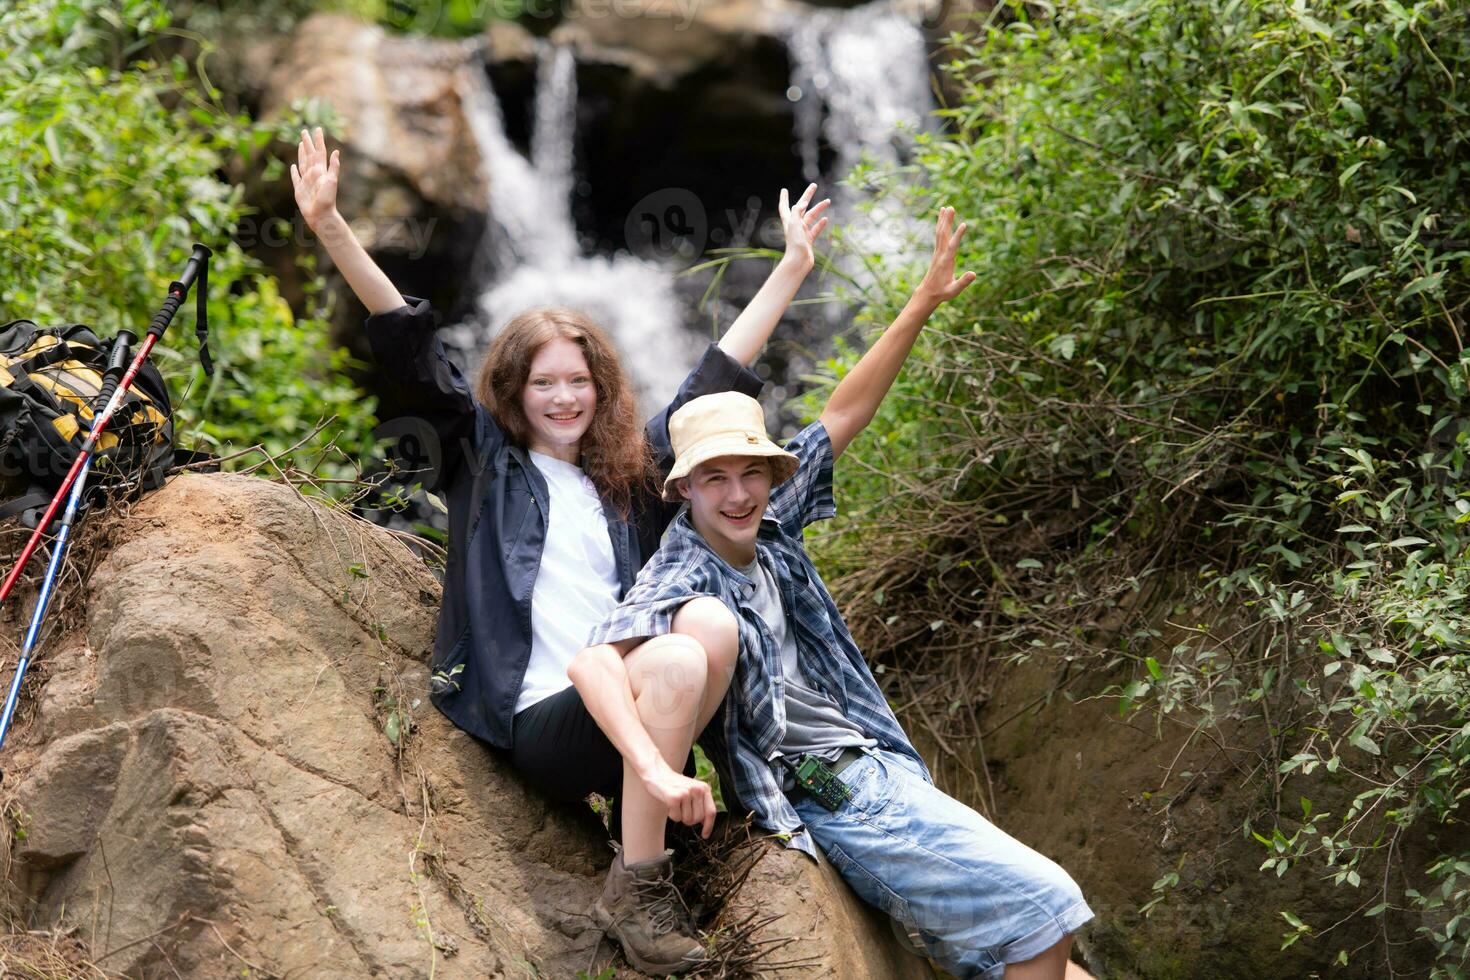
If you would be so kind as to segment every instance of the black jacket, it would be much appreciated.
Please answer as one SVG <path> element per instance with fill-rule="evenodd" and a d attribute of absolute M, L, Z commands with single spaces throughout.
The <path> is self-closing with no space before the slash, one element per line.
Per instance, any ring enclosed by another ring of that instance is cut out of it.
<path fill-rule="evenodd" d="M 476 402 L 463 376 L 435 337 L 436 317 L 428 301 L 406 296 L 409 305 L 366 318 L 367 336 L 384 378 L 378 415 L 386 422 L 378 432 L 397 438 L 394 456 L 420 475 L 426 489 L 443 497 L 448 511 L 448 547 L 443 598 L 431 662 L 431 700 L 456 726 L 497 747 L 510 747 L 514 709 L 530 657 L 532 593 L 544 547 L 549 495 L 546 482 L 523 448 L 512 444 L 485 408 Z M 712 344 L 668 407 L 648 422 L 647 433 L 662 481 L 674 461 L 667 428 L 668 415 L 691 398 L 731 389 L 758 396 L 761 379 Z M 636 496 L 630 522 L 604 506 L 623 592 L 629 589 L 678 507 L 661 501 L 654 487 Z"/>

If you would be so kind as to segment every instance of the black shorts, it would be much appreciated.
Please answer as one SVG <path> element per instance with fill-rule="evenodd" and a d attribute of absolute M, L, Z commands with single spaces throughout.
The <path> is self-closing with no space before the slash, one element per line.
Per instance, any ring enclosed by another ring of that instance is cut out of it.
<path fill-rule="evenodd" d="M 587 710 L 575 685 L 569 687 L 520 711 L 513 718 L 512 745 L 507 756 L 511 764 L 534 788 L 549 798 L 558 801 L 577 801 L 592 793 L 614 798 L 620 794 L 623 775 L 622 757 Z M 684 767 L 684 774 L 692 777 L 695 773 L 692 751 Z"/>

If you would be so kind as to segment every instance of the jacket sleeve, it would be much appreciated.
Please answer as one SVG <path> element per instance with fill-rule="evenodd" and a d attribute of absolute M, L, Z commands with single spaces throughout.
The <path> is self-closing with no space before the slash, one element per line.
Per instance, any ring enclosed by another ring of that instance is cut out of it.
<path fill-rule="evenodd" d="M 436 334 L 438 316 L 426 300 L 406 296 L 407 305 L 368 317 L 364 327 L 382 378 L 377 436 L 394 440 L 392 454 L 409 470 L 414 472 L 430 492 L 440 492 L 470 455 L 492 453 L 504 436 L 488 412 L 476 402 L 461 371 L 450 361 Z"/>
<path fill-rule="evenodd" d="M 669 416 L 685 403 L 700 396 L 733 390 L 758 398 L 764 383 L 754 372 L 712 343 L 707 349 L 699 362 L 683 382 L 670 404 L 648 421 L 646 429 L 647 438 L 652 449 L 660 481 L 669 473 L 674 462 L 668 427 Z"/>

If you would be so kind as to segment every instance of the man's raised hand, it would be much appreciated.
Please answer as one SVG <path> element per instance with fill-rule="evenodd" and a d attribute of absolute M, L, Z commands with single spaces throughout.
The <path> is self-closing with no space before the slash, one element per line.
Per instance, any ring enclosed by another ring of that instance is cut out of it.
<path fill-rule="evenodd" d="M 957 278 L 955 274 L 956 257 L 959 244 L 967 228 L 964 222 L 951 233 L 955 217 L 955 208 L 946 206 L 941 208 L 936 222 L 935 247 L 930 266 L 915 292 L 915 297 L 934 307 L 954 299 L 976 279 L 975 272 L 966 272 Z"/>
<path fill-rule="evenodd" d="M 340 167 L 340 150 L 333 150 L 328 157 L 321 127 L 317 127 L 314 135 L 303 128 L 298 146 L 298 162 L 290 167 L 296 202 L 308 226 L 315 232 L 325 220 L 336 214 L 336 197 Z"/>
<path fill-rule="evenodd" d="M 812 206 L 811 201 L 818 187 L 812 182 L 794 205 L 790 204 L 787 190 L 782 188 L 779 195 L 778 212 L 782 223 L 785 241 L 785 255 L 793 261 L 800 261 L 805 269 L 810 269 L 815 263 L 813 244 L 828 224 L 828 217 L 819 217 L 831 204 L 830 199 L 825 199 Z"/>

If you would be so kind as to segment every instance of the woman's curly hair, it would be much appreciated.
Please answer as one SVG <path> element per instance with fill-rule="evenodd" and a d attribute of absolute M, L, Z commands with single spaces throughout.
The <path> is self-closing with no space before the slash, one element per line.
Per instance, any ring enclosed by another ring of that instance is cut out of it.
<path fill-rule="evenodd" d="M 653 459 L 638 414 L 635 396 L 616 352 L 604 331 L 579 311 L 563 307 L 535 307 L 513 317 L 497 335 L 477 377 L 475 394 L 515 444 L 527 446 L 531 429 L 524 412 L 522 398 L 534 356 L 545 343 L 560 336 L 580 346 L 596 389 L 597 402 L 591 423 L 581 440 L 582 468 L 605 499 L 626 519 L 630 514 L 635 491 L 653 486 Z"/>

